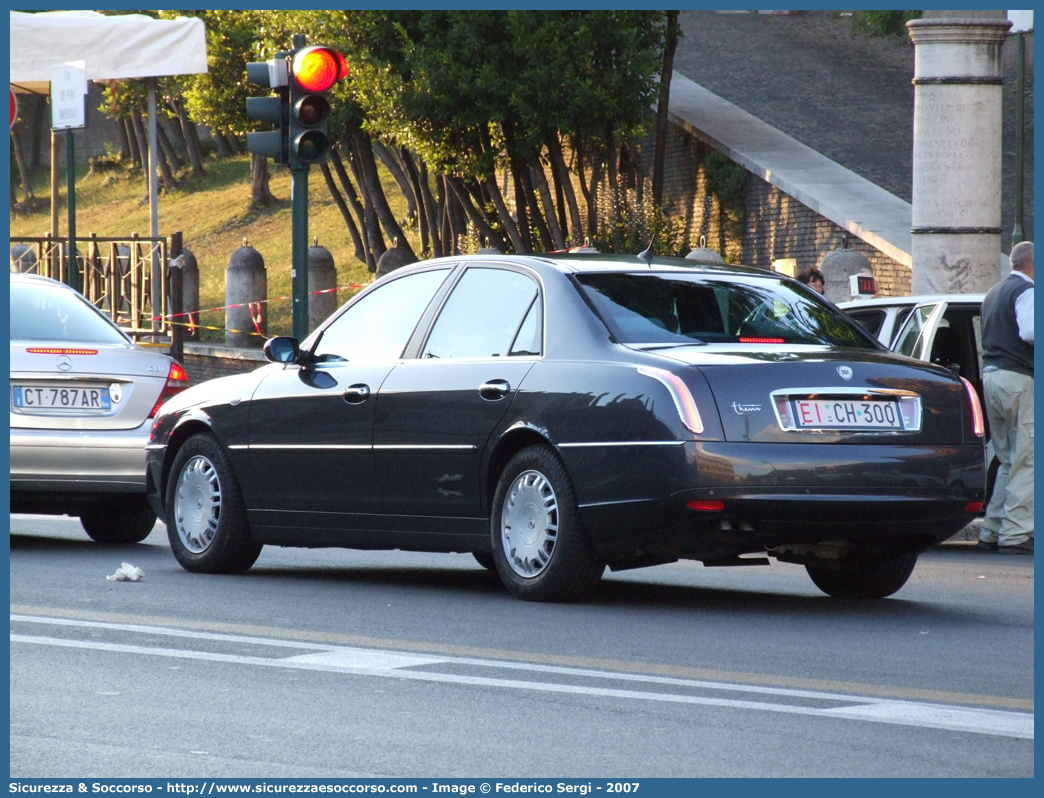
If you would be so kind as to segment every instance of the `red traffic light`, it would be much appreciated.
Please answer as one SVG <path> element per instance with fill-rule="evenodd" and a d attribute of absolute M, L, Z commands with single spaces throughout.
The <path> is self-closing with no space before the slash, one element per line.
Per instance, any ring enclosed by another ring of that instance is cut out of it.
<path fill-rule="evenodd" d="M 310 46 L 297 51 L 293 56 L 291 66 L 291 73 L 295 81 L 302 89 L 312 92 L 328 91 L 337 81 L 346 77 L 348 72 L 346 61 L 341 54 L 329 48 L 320 46 Z"/>

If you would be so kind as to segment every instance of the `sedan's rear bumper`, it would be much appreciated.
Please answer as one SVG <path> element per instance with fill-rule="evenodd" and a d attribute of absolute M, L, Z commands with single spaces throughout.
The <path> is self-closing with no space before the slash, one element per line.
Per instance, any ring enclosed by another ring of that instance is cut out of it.
<path fill-rule="evenodd" d="M 10 473 L 11 491 L 37 491 L 83 493 L 145 493 L 145 449 L 152 423 L 149 419 L 137 428 L 125 430 L 60 431 L 14 428 L 10 430 Z"/>
<path fill-rule="evenodd" d="M 985 470 L 981 445 L 903 447 L 899 446 L 792 445 L 711 442 L 661 450 L 659 472 L 650 458 L 636 474 L 632 464 L 602 462 L 597 472 L 580 458 L 570 457 L 574 480 L 579 483 L 582 522 L 600 553 L 608 561 L 681 558 L 712 560 L 793 544 L 810 545 L 840 541 L 858 547 L 919 552 L 951 536 L 974 519 L 984 498 Z"/>

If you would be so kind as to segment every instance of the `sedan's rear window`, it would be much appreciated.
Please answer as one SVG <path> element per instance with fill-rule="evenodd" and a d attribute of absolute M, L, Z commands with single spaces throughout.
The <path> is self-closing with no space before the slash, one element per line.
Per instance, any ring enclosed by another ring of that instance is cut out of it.
<path fill-rule="evenodd" d="M 713 343 L 800 344 L 866 348 L 878 348 L 873 339 L 835 308 L 804 287 L 771 277 L 741 276 L 714 277 L 693 275 L 616 273 L 577 274 L 577 279 L 611 331 L 623 343 L 640 344 Z"/>
<path fill-rule="evenodd" d="M 98 343 L 128 343 L 129 339 L 93 306 L 79 295 L 64 287 L 44 282 L 36 283 L 10 282 L 10 336 L 12 340 Z"/>

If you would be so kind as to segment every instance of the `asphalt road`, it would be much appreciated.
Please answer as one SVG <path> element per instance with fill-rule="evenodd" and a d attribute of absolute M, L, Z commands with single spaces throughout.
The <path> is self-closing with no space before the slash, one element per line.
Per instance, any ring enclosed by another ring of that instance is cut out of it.
<path fill-rule="evenodd" d="M 592 603 L 543 606 L 516 601 L 468 556 L 267 548 L 246 576 L 201 576 L 182 571 L 169 551 L 162 524 L 142 545 L 106 548 L 88 541 L 75 520 L 11 516 L 10 776 L 24 777 L 388 777 L 1033 776 L 1033 559 L 982 554 L 968 544 L 950 544 L 923 555 L 908 585 L 893 598 L 869 603 L 836 601 L 819 593 L 799 565 L 711 569 L 690 562 L 606 576 Z M 142 582 L 106 581 L 124 561 L 143 569 Z"/>

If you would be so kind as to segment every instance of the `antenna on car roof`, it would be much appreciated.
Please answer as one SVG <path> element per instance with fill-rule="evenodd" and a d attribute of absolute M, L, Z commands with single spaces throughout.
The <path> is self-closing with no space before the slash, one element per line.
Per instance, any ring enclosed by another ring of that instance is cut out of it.
<path fill-rule="evenodd" d="M 655 239 L 652 239 L 647 249 L 638 254 L 638 258 L 644 262 L 651 269 L 653 257 L 653 246 Z"/>

